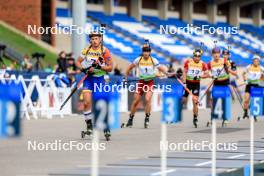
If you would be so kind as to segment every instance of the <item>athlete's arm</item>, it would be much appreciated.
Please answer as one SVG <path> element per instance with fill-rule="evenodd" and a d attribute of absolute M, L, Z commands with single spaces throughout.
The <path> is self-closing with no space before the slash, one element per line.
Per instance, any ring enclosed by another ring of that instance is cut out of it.
<path fill-rule="evenodd" d="M 165 66 L 159 65 L 157 68 L 159 71 L 163 73 L 167 76 L 170 74 L 167 72 L 167 68 Z M 176 73 L 171 73 L 174 74 Z"/>
<path fill-rule="evenodd" d="M 233 75 L 234 76 L 238 76 L 237 71 L 235 71 L 231 69 L 229 69 L 229 73 Z"/>
<path fill-rule="evenodd" d="M 246 70 L 243 71 L 242 76 L 244 81 L 246 81 L 247 77 L 246 79 L 246 75 L 248 71 L 248 67 L 247 66 Z"/>
<path fill-rule="evenodd" d="M 236 69 L 236 65 L 234 68 L 231 62 L 229 62 L 228 72 L 232 75 L 238 77 L 237 70 Z"/>
<path fill-rule="evenodd" d="M 113 69 L 113 63 L 110 53 L 108 49 L 106 49 L 104 54 L 103 57 L 103 58 L 105 62 L 105 66 L 101 66 L 101 70 L 103 70 L 107 72 L 111 72 Z"/>
<path fill-rule="evenodd" d="M 201 76 L 202 79 L 210 77 L 207 66 L 204 62 L 203 64 L 203 66 L 202 71 L 203 69 L 203 74 Z"/>
<path fill-rule="evenodd" d="M 205 70 L 201 76 L 202 80 L 203 79 L 210 77 L 210 75 L 208 71 L 207 69 L 206 72 Z"/>
<path fill-rule="evenodd" d="M 86 69 L 85 67 L 84 69 L 84 65 L 83 67 L 82 62 L 86 59 L 84 59 L 86 55 L 86 54 L 90 47 L 89 48 L 85 48 L 83 49 L 81 54 L 77 59 L 76 63 L 76 67 L 81 70 Z"/>
<path fill-rule="evenodd" d="M 125 77 L 129 77 L 128 76 L 132 69 L 136 67 L 137 66 L 133 63 L 129 65 L 125 73 Z"/>
<path fill-rule="evenodd" d="M 188 70 L 188 62 L 190 61 L 186 60 L 184 63 L 183 73 L 183 77 L 182 78 L 185 83 L 186 81 L 186 77 Z"/>
<path fill-rule="evenodd" d="M 207 62 L 208 75 L 208 77 L 213 79 L 213 75 L 211 69 L 212 69 L 211 66 L 211 62 L 209 62 L 208 64 Z"/>

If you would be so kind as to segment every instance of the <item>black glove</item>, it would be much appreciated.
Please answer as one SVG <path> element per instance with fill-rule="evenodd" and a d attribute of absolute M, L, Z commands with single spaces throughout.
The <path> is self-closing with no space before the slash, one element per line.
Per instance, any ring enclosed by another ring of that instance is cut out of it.
<path fill-rule="evenodd" d="M 82 68 L 81 71 L 82 72 L 85 74 L 87 74 L 89 70 L 89 68 Z"/>
<path fill-rule="evenodd" d="M 212 79 L 216 81 L 218 78 L 219 77 L 212 76 Z"/>
<path fill-rule="evenodd" d="M 99 57 L 98 59 L 101 64 L 104 62 L 104 58 L 100 56 Z"/>
<path fill-rule="evenodd" d="M 87 67 L 89 68 L 82 68 L 81 71 L 82 72 L 85 74 L 90 74 L 91 75 L 93 73 L 89 72 L 89 71 L 91 67 Z"/>
<path fill-rule="evenodd" d="M 97 63 L 93 63 L 92 66 L 93 68 L 97 69 L 101 69 L 101 66 Z"/>
<path fill-rule="evenodd" d="M 180 67 L 176 72 L 176 73 L 175 77 L 179 79 L 181 79 L 183 75 L 183 71 Z"/>
<path fill-rule="evenodd" d="M 231 62 L 231 69 L 234 71 L 238 70 L 237 69 L 237 67 L 235 63 L 233 62 Z"/>
<path fill-rule="evenodd" d="M 224 68 L 226 72 L 227 74 L 228 72 L 228 67 L 225 63 L 224 66 Z"/>
<path fill-rule="evenodd" d="M 200 76 L 196 76 L 192 79 L 196 80 L 200 79 Z"/>

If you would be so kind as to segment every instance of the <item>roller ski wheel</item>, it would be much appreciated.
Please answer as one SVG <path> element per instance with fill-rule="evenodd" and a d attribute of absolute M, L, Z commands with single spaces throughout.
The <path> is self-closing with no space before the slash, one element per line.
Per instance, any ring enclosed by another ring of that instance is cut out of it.
<path fill-rule="evenodd" d="M 121 128 L 125 128 L 126 127 L 125 123 L 122 123 L 121 126 Z"/>
<path fill-rule="evenodd" d="M 145 118 L 144 124 L 144 128 L 147 129 L 149 128 L 149 118 Z"/>
<path fill-rule="evenodd" d="M 238 115 L 237 121 L 240 121 L 241 119 L 240 115 L 239 117 Z"/>
<path fill-rule="evenodd" d="M 86 135 L 91 136 L 92 136 L 92 131 L 90 130 L 86 131 L 81 131 L 81 137 L 82 139 L 85 138 Z"/>
<path fill-rule="evenodd" d="M 228 121 L 227 120 L 223 120 L 222 123 L 222 127 L 227 127 L 228 123 Z"/>
<path fill-rule="evenodd" d="M 193 124 L 195 128 L 198 128 L 198 119 L 197 118 L 193 118 Z"/>
<path fill-rule="evenodd" d="M 104 133 L 104 135 L 106 139 L 106 141 L 110 141 L 111 134 L 109 130 L 105 130 Z"/>

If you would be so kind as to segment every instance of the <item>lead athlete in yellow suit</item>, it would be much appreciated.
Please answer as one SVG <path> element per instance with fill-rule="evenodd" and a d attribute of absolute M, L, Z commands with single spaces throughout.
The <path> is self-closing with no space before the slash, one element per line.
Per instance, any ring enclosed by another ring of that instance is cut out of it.
<path fill-rule="evenodd" d="M 103 47 L 102 40 L 102 34 L 98 33 L 92 33 L 89 35 L 90 39 L 90 44 L 88 47 L 84 48 L 76 63 L 76 66 L 86 74 L 88 74 L 88 76 L 83 83 L 83 94 L 84 108 L 83 113 L 87 127 L 87 131 L 86 134 L 90 135 L 92 131 L 92 122 L 91 113 L 92 115 L 91 108 L 92 102 L 91 98 L 93 90 L 96 84 L 99 86 L 100 84 L 104 85 L 105 84 L 104 79 L 104 75 L 108 74 L 107 73 L 112 71 L 113 67 L 112 59 L 109 50 L 105 47 Z M 109 133 L 108 135 L 110 136 L 110 131 L 108 130 L 104 133 Z"/>

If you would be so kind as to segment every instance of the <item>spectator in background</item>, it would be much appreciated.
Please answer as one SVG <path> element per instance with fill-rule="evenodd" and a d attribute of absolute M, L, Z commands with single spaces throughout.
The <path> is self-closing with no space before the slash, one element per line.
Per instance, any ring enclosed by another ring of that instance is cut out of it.
<path fill-rule="evenodd" d="M 52 68 L 51 64 L 47 64 L 49 65 L 43 70 L 48 73 L 52 73 L 53 72 L 53 68 Z"/>
<path fill-rule="evenodd" d="M 30 57 L 28 55 L 24 55 L 23 61 L 21 65 L 22 70 L 24 71 L 31 72 L 33 67 L 33 65 L 30 60 Z"/>
<path fill-rule="evenodd" d="M 71 75 L 72 74 L 76 74 L 77 72 L 77 68 L 75 64 L 74 58 L 71 57 L 67 59 L 67 73 Z"/>
<path fill-rule="evenodd" d="M 17 62 L 18 61 L 13 61 L 10 66 L 10 70 L 19 70 L 19 66 Z"/>
<path fill-rule="evenodd" d="M 75 80 L 75 73 L 76 75 L 79 71 L 76 66 L 75 61 L 71 54 L 69 54 L 67 60 L 67 67 L 68 79 L 70 80 L 71 86 L 72 84 Z"/>
<path fill-rule="evenodd" d="M 67 71 L 67 66 L 66 53 L 65 51 L 61 51 L 59 54 L 57 61 L 57 65 L 56 72 L 61 73 L 66 73 Z"/>
<path fill-rule="evenodd" d="M 0 68 L 0 79 L 4 78 L 8 78 L 11 76 L 6 72 L 7 68 L 7 67 L 3 62 Z"/>
<path fill-rule="evenodd" d="M 122 69 L 120 69 L 118 64 L 117 63 L 114 69 L 114 75 L 122 76 L 120 75 L 122 75 L 121 70 Z"/>
<path fill-rule="evenodd" d="M 6 70 L 7 68 L 5 64 L 4 63 L 1 65 L 1 69 Z"/>

